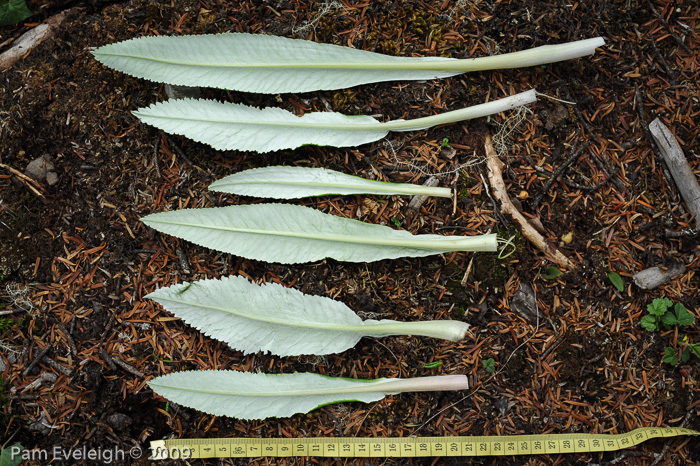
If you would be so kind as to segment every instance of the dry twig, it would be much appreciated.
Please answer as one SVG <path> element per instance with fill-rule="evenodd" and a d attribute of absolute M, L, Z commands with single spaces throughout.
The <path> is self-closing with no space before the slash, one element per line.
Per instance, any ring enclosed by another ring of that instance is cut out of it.
<path fill-rule="evenodd" d="M 45 198 L 42 192 L 43 189 L 41 185 L 33 179 L 13 168 L 3 163 L 0 163 L 0 168 L 5 168 L 13 174 L 35 194 L 39 197 L 43 199 Z"/>
<path fill-rule="evenodd" d="M 489 180 L 491 184 L 494 196 L 500 201 L 503 211 L 509 213 L 517 223 L 521 225 L 522 234 L 551 260 L 566 269 L 570 270 L 575 268 L 574 264 L 560 252 L 548 245 L 546 241 L 518 210 L 513 204 L 509 197 L 501 174 L 502 170 L 503 164 L 497 156 L 489 135 L 487 134 L 485 144 L 486 158 Z"/>

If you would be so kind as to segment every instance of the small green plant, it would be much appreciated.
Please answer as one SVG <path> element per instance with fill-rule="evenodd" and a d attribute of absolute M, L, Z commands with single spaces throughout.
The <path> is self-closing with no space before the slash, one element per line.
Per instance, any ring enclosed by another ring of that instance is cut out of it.
<path fill-rule="evenodd" d="M 662 357 L 662 361 L 675 367 L 682 362 L 687 362 L 690 358 L 692 354 L 700 358 L 700 344 L 696 343 L 688 343 L 688 338 L 686 335 L 682 340 L 681 344 L 679 348 L 667 347 L 664 351 L 664 356 Z"/>
<path fill-rule="evenodd" d="M 397 227 L 401 227 L 401 221 L 398 217 L 392 216 L 390 219 L 393 224 Z"/>
<path fill-rule="evenodd" d="M 443 138 L 441 145 L 441 149 L 451 149 L 451 147 L 449 143 L 449 138 L 445 137 L 446 138 Z"/>
<path fill-rule="evenodd" d="M 617 273 L 612 271 L 608 271 L 610 272 L 607 272 L 607 276 L 613 285 L 618 291 L 623 292 L 624 290 L 624 283 L 621 276 Z"/>
<path fill-rule="evenodd" d="M 543 277 L 548 280 L 553 280 L 559 277 L 562 273 L 562 271 L 555 267 L 548 267 L 544 270 L 543 275 Z"/>
<path fill-rule="evenodd" d="M 647 331 L 654 332 L 658 330 L 662 327 L 669 328 L 675 325 L 684 326 L 688 326 L 694 324 L 694 316 L 679 302 L 674 306 L 672 301 L 667 298 L 655 298 L 647 307 L 648 314 L 641 319 L 640 325 Z"/>
<path fill-rule="evenodd" d="M 670 347 L 666 347 L 664 351 L 664 355 L 662 361 L 669 364 L 673 366 L 677 366 L 679 362 L 687 362 L 690 357 L 690 353 L 682 350 Z"/>
<path fill-rule="evenodd" d="M 23 448 L 21 444 L 16 443 L 12 445 L 7 447 L 3 447 L 0 453 L 0 466 L 19 466 L 21 463 L 23 458 L 22 457 Z"/>
<path fill-rule="evenodd" d="M 440 367 L 443 365 L 442 361 L 433 361 L 435 362 L 427 363 L 424 366 L 424 368 L 429 369 L 435 369 Z"/>
<path fill-rule="evenodd" d="M 16 432 L 10 436 L 0 449 L 0 466 L 19 466 L 23 460 L 22 455 L 24 448 L 20 443 L 15 443 L 9 446 L 8 445 L 16 433 Z"/>
<path fill-rule="evenodd" d="M 682 303 L 678 303 L 674 304 L 669 298 L 655 298 L 647 307 L 648 314 L 641 319 L 640 325 L 649 332 L 654 332 L 661 329 L 668 329 L 675 326 L 690 326 L 695 322 L 695 318 Z M 700 358 L 700 344 L 696 343 L 688 343 L 688 336 L 683 336 L 678 347 L 669 346 L 664 349 L 663 362 L 675 367 L 681 363 L 687 362 L 693 353 Z"/>
<path fill-rule="evenodd" d="M 28 9 L 24 0 L 0 0 L 0 26 L 6 26 L 15 24 L 20 22 L 32 15 L 31 11 Z"/>
<path fill-rule="evenodd" d="M 493 358 L 487 358 L 489 359 L 484 359 L 481 361 L 483 367 L 488 373 L 493 374 L 495 371 L 495 362 Z"/>

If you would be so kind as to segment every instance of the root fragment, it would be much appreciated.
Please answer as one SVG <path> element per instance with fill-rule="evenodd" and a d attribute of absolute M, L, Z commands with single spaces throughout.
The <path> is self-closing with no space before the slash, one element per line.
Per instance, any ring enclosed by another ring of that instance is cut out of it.
<path fill-rule="evenodd" d="M 568 270 L 575 269 L 575 264 L 572 262 L 558 250 L 548 245 L 543 236 L 534 228 L 517 208 L 515 207 L 507 193 L 505 185 L 502 176 L 502 170 L 503 164 L 497 156 L 489 134 L 487 133 L 485 143 L 486 161 L 488 169 L 488 176 L 493 192 L 494 197 L 501 203 L 502 210 L 507 213 L 520 225 L 522 234 L 527 239 L 538 249 L 544 253 L 548 258 L 560 266 Z"/>

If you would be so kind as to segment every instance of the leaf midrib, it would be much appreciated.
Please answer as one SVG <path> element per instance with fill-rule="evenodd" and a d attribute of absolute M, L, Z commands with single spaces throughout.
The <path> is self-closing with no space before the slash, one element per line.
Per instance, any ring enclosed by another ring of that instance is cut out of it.
<path fill-rule="evenodd" d="M 216 390 L 205 388 L 196 388 L 167 385 L 151 382 L 150 384 L 159 387 L 183 391 L 230 396 L 253 397 L 278 397 L 282 396 L 287 397 L 312 396 L 333 395 L 342 396 L 346 394 L 365 393 L 375 393 L 383 395 L 394 392 L 390 390 L 371 390 L 377 385 L 384 385 L 388 380 L 376 379 L 370 382 L 363 382 L 362 386 L 330 388 L 322 389 L 282 391 L 272 392 L 231 392 Z"/>
<path fill-rule="evenodd" d="M 108 56 L 134 59 L 174 65 L 205 68 L 244 69 L 286 69 L 290 70 L 301 69 L 365 70 L 390 71 L 429 71 L 460 73 L 475 70 L 474 61 L 500 57 L 496 56 L 462 59 L 423 57 L 395 57 L 399 59 L 394 61 L 360 62 L 296 62 L 292 63 L 278 62 L 254 63 L 215 63 L 189 62 L 124 53 L 94 52 L 95 56 Z M 454 68 L 459 63 L 459 69 Z M 428 60 L 421 60 L 424 58 L 431 58 Z"/>
<path fill-rule="evenodd" d="M 247 126 L 291 127 L 296 128 L 304 128 L 325 129 L 349 131 L 380 131 L 382 132 L 390 130 L 391 122 L 384 123 L 378 122 L 371 124 L 355 124 L 351 123 L 337 124 L 309 123 L 302 121 L 274 121 L 270 120 L 256 121 L 246 120 L 248 121 L 219 119 L 185 116 L 163 115 L 134 111 L 133 114 L 140 118 L 153 118 L 191 122 L 216 123 L 223 124 Z M 402 120 L 395 120 L 393 123 L 401 122 L 406 123 Z M 301 119 L 302 117 L 295 117 Z"/>

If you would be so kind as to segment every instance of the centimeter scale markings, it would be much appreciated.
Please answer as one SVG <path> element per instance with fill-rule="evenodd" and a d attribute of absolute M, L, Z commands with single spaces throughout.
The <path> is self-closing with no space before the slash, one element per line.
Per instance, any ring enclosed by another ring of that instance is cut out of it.
<path fill-rule="evenodd" d="M 687 435 L 700 435 L 698 431 L 682 428 L 661 428 L 645 427 L 621 434 L 556 434 L 468 437 L 410 437 L 376 438 L 333 437 L 325 438 L 223 438 L 201 439 L 177 439 L 152 441 L 150 446 L 151 460 L 166 459 L 225 458 L 242 457 L 289 457 L 294 456 L 317 457 L 379 457 L 490 456 L 552 454 L 614 451 L 634 446 L 653 438 Z"/>

